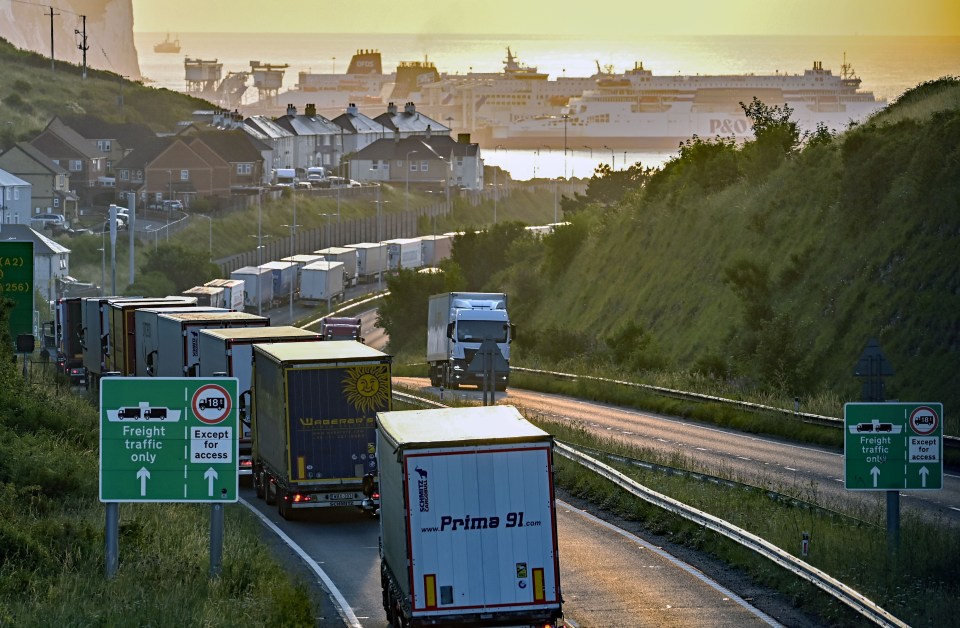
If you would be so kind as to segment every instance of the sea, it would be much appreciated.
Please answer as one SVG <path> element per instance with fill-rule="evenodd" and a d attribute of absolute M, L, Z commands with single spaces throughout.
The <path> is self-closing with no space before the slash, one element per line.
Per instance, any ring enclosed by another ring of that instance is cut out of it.
<path fill-rule="evenodd" d="M 363 48 L 381 52 L 384 73 L 392 71 L 402 61 L 432 61 L 441 73 L 501 72 L 508 46 L 520 62 L 555 76 L 590 76 L 599 68 L 622 72 L 639 62 L 658 75 L 801 73 L 818 61 L 838 75 L 844 62 L 849 63 L 862 80 L 861 90 L 872 91 L 877 99 L 893 102 L 905 91 L 928 80 L 960 75 L 960 37 L 862 36 L 648 36 L 629 39 L 591 39 L 551 36 L 510 36 L 422 34 L 371 34 L 169 33 L 180 40 L 180 54 L 155 54 L 153 45 L 163 40 L 168 33 L 136 32 L 135 39 L 142 76 L 147 84 L 179 91 L 185 90 L 183 57 L 220 61 L 224 74 L 249 70 L 251 61 L 287 66 L 283 89 L 292 89 L 300 72 L 344 73 L 353 54 Z M 546 149 L 484 151 L 484 162 L 507 170 L 515 180 L 590 176 L 602 162 L 618 170 L 636 163 L 657 167 L 676 155 L 677 151 L 614 151 L 600 147 L 570 146 L 567 151 Z M 257 94 L 251 87 L 247 98 L 254 100 Z"/>

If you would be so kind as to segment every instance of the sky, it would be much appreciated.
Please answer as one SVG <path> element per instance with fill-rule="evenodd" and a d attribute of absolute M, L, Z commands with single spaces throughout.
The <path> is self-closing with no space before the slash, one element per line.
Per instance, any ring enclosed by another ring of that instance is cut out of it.
<path fill-rule="evenodd" d="M 648 35 L 880 35 L 960 36 L 960 0 L 661 0 L 650 3 L 639 0 L 607 0 L 595 3 L 569 0 L 499 0 L 428 2 L 421 0 L 357 0 L 328 3 L 289 2 L 270 3 L 259 0 L 134 0 L 134 30 L 138 32 L 184 32 L 411 33 L 452 33 L 456 34 L 597 36 L 624 37 Z"/>

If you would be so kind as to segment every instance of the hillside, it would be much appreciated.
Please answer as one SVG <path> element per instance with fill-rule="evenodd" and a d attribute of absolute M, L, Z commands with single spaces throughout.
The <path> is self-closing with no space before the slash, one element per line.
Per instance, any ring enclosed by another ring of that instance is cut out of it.
<path fill-rule="evenodd" d="M 88 78 L 83 81 L 81 67 L 58 61 L 56 73 L 51 74 L 49 57 L 18 49 L 5 40 L 0 39 L 0 112 L 0 152 L 18 141 L 28 141 L 37 135 L 55 115 L 71 115 L 81 113 L 95 114 L 110 121 L 141 122 L 156 131 L 173 131 L 178 122 L 191 119 L 191 114 L 194 110 L 215 108 L 211 103 L 169 90 L 152 88 L 125 79 L 117 74 L 98 70 L 88 70 Z"/>
<path fill-rule="evenodd" d="M 842 400 L 860 400 L 860 388 L 852 370 L 868 339 L 877 338 L 897 373 L 887 381 L 887 398 L 944 402 L 949 413 L 960 404 L 956 376 L 960 366 L 960 81 L 943 79 L 916 87 L 874 119 L 835 138 L 823 133 L 796 142 L 788 123 L 773 115 L 756 141 L 740 147 L 721 140 L 691 142 L 660 172 L 638 170 L 620 202 L 605 203 L 601 181 L 594 181 L 586 197 L 564 202 L 565 216 L 573 225 L 551 237 L 535 264 L 528 259 L 494 281 L 510 293 L 522 351 L 532 358 L 564 348 L 567 356 L 616 363 L 635 370 L 652 367 L 709 374 L 733 389 L 769 390 L 804 399 L 823 391 L 837 392 Z"/>

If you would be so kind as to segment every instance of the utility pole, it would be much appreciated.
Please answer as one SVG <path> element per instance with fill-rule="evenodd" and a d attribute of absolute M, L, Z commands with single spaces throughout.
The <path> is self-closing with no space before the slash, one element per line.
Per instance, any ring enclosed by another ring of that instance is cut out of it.
<path fill-rule="evenodd" d="M 87 80 L 87 51 L 89 47 L 87 43 L 86 26 L 86 15 L 81 15 L 82 25 L 82 32 L 75 29 L 75 34 L 81 35 L 81 42 L 78 46 L 78 49 L 82 51 L 82 79 Z"/>
<path fill-rule="evenodd" d="M 52 6 L 49 6 L 50 28 L 51 67 L 52 74 L 55 74 L 54 42 L 54 27 L 53 20 L 54 16 L 60 15 L 60 13 L 54 13 L 54 10 Z"/>

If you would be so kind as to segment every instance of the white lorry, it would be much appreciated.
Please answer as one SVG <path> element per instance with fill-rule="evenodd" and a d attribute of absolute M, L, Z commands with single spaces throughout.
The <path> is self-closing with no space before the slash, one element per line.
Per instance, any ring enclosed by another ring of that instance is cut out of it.
<path fill-rule="evenodd" d="M 484 372 L 492 373 L 494 389 L 503 391 L 507 388 L 509 377 L 510 347 L 515 331 L 509 320 L 507 309 L 507 295 L 503 293 L 484 293 L 457 292 L 432 295 L 429 300 L 427 334 L 427 356 L 431 385 L 455 389 L 461 384 L 475 384 L 482 389 Z M 481 349 L 490 347 L 490 342 L 495 343 L 498 355 L 477 356 Z M 481 363 L 485 358 L 488 362 L 486 369 L 481 369 Z"/>
<path fill-rule="evenodd" d="M 382 595 L 387 621 L 396 626 L 495 626 L 554 627 L 563 624 L 553 478 L 553 437 L 525 420 L 513 406 L 498 406 L 383 412 L 377 414 L 377 445 L 380 496 L 380 546 Z"/>

